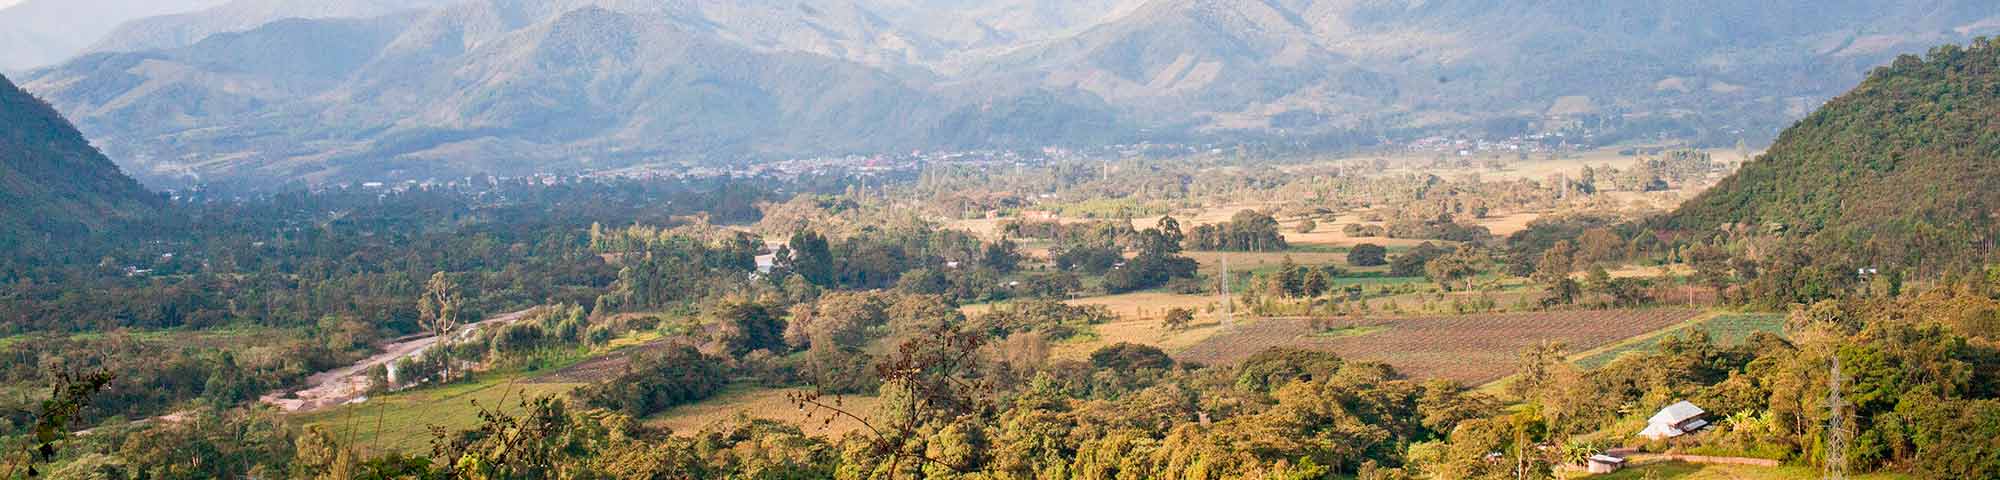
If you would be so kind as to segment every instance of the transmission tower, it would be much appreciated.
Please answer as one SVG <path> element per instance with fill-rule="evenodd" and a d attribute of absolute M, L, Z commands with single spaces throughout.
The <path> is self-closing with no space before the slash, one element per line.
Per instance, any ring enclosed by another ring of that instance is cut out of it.
<path fill-rule="evenodd" d="M 1832 357 L 1827 404 L 1830 412 L 1827 429 L 1825 478 L 1831 480 L 1847 480 L 1848 468 L 1845 452 L 1853 434 L 1845 422 L 1843 411 L 1846 406 L 1841 393 L 1844 380 L 1839 358 L 1837 354 Z"/>

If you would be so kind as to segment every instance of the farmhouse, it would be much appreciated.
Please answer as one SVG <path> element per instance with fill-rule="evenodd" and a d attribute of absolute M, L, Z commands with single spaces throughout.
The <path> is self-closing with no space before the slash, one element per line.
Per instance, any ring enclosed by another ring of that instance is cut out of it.
<path fill-rule="evenodd" d="M 1660 440 L 1676 437 L 1697 431 L 1708 425 L 1705 419 L 1707 412 L 1690 402 L 1681 401 L 1665 407 L 1649 419 L 1647 426 L 1639 435 L 1654 440 Z"/>
<path fill-rule="evenodd" d="M 1597 454 L 1591 456 L 1586 459 L 1586 468 L 1588 473 L 1593 474 L 1604 474 L 1613 473 L 1622 468 L 1625 462 L 1624 458 L 1617 457 L 1601 454 Z"/>

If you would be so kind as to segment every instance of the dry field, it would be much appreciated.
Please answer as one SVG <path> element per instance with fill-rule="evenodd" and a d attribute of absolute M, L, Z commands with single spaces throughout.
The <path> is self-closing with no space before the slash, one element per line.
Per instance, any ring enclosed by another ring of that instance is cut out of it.
<path fill-rule="evenodd" d="M 1583 351 L 1680 324 L 1700 314 L 1695 310 L 1647 309 L 1643 310 L 1580 311 L 1357 319 L 1265 319 L 1242 322 L 1174 354 L 1177 359 L 1208 364 L 1233 364 L 1269 347 L 1293 347 L 1333 352 L 1349 359 L 1386 362 L 1412 378 L 1444 378 L 1470 385 L 1488 383 L 1511 373 L 1520 350 L 1543 341 L 1562 341 L 1574 351 Z M 1328 329 L 1364 329 L 1361 335 L 1318 336 Z"/>
<path fill-rule="evenodd" d="M 1263 268 L 1274 268 L 1281 264 L 1286 257 L 1290 257 L 1298 265 L 1313 265 L 1334 264 L 1346 268 L 1350 267 L 1346 262 L 1347 253 L 1341 252 L 1237 252 L 1189 251 L 1182 254 L 1199 262 L 1202 273 L 1211 275 L 1219 273 L 1220 263 L 1223 257 L 1227 257 L 1231 271 L 1236 272 L 1248 271 Z M 1355 268 L 1359 270 L 1368 270 L 1371 268 Z M 1372 268 L 1382 270 L 1387 268 Z"/>
<path fill-rule="evenodd" d="M 834 416 L 831 411 L 823 410 L 810 413 L 801 409 L 786 397 L 797 390 L 752 388 L 748 389 L 732 389 L 702 402 L 676 407 L 646 420 L 647 425 L 667 427 L 679 435 L 691 435 L 707 427 L 743 417 L 779 421 L 799 426 L 805 434 L 833 438 L 864 428 L 863 424 L 851 418 Z M 877 397 L 845 396 L 839 399 L 841 408 L 856 415 L 869 416 L 879 404 Z M 822 402 L 833 402 L 835 398 L 827 397 Z"/>
<path fill-rule="evenodd" d="M 1202 295 L 1185 295 L 1165 292 L 1149 291 L 1075 299 L 1065 302 L 1074 305 L 1103 305 L 1119 317 L 1118 321 L 1092 326 L 1095 335 L 1082 340 L 1059 343 L 1051 346 L 1051 356 L 1062 359 L 1083 359 L 1099 348 L 1121 342 L 1152 345 L 1171 350 L 1190 346 L 1219 331 L 1211 311 L 1219 302 L 1217 297 Z M 1173 308 L 1184 308 L 1196 313 L 1193 328 L 1175 332 L 1163 328 L 1163 319 L 1166 311 Z M 982 314 L 994 308 L 993 303 L 962 306 L 961 311 L 970 317 Z"/>
<path fill-rule="evenodd" d="M 1615 149 L 1601 149 L 1567 154 L 1562 158 L 1550 160 L 1539 154 L 1532 154 L 1526 162 L 1512 158 L 1511 154 L 1502 154 L 1507 166 L 1504 170 L 1496 171 L 1480 166 L 1469 168 L 1412 168 L 1408 169 L 1450 178 L 1471 174 L 1476 174 L 1485 179 L 1521 179 L 1542 180 L 1553 174 L 1564 173 L 1575 175 L 1585 166 L 1597 167 L 1607 165 L 1620 169 L 1628 168 L 1637 162 L 1640 157 L 1622 155 Z M 1438 153 L 1432 152 L 1401 152 L 1388 154 L 1358 155 L 1332 161 L 1340 161 L 1384 159 L 1392 166 L 1415 165 L 1429 165 Z M 1747 158 L 1732 148 L 1703 149 L 1718 163 Z M 1483 155 L 1474 157 L 1476 164 L 1484 161 L 1487 157 Z M 1752 157 L 1762 152 L 1752 152 Z"/>
<path fill-rule="evenodd" d="M 1543 215 L 1541 212 L 1520 212 L 1505 215 L 1493 216 L 1475 221 L 1476 225 L 1486 227 L 1494 236 L 1505 237 L 1526 229 L 1529 223 Z"/>

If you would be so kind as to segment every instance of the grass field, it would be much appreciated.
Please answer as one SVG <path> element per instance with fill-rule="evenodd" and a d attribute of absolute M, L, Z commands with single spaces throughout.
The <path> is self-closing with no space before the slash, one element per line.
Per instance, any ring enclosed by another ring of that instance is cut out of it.
<path fill-rule="evenodd" d="M 1580 351 L 1574 363 L 1587 368 L 1596 368 L 1607 364 L 1628 353 L 1651 350 L 1657 346 L 1659 341 L 1669 335 L 1678 335 L 1690 329 L 1707 332 L 1716 343 L 1722 345 L 1738 345 L 1755 333 L 1762 332 L 1782 335 L 1786 316 L 1779 314 L 1721 314 L 1710 317 L 1697 319 L 1685 325 L 1668 328 L 1594 351 Z"/>
<path fill-rule="evenodd" d="M 1813 468 L 1793 466 L 1769 467 L 1697 464 L 1677 461 L 1668 461 L 1632 466 L 1615 473 L 1582 477 L 1597 480 L 1639 480 L 1644 479 L 1673 480 L 1813 480 L 1823 478 L 1823 472 Z M 1913 477 L 1897 474 L 1861 474 L 1849 476 L 1858 480 L 1899 480 Z"/>
<path fill-rule="evenodd" d="M 1644 309 L 1640 310 L 1577 311 L 1353 319 L 1265 319 L 1244 321 L 1174 354 L 1177 359 L 1212 364 L 1233 364 L 1267 348 L 1280 346 L 1330 351 L 1349 359 L 1385 362 L 1414 378 L 1445 378 L 1473 386 L 1496 380 L 1512 372 L 1520 351 L 1542 341 L 1560 341 L 1574 348 L 1594 348 L 1682 323 L 1700 314 L 1696 310 Z M 1318 333 L 1356 328 L 1359 335 L 1322 336 Z"/>
<path fill-rule="evenodd" d="M 681 435 L 693 434 L 719 422 L 725 422 L 740 418 L 754 418 L 780 421 L 799 426 L 805 434 L 835 438 L 865 427 L 862 423 L 851 418 L 838 416 L 829 411 L 807 412 L 787 399 L 787 395 L 798 390 L 745 387 L 732 387 L 715 397 L 698 403 L 676 407 L 645 420 L 648 425 L 666 427 Z M 879 400 L 871 396 L 846 396 L 839 399 L 843 410 L 862 416 L 869 416 L 879 404 Z M 825 398 L 822 402 L 833 402 L 833 398 Z"/>
<path fill-rule="evenodd" d="M 517 372 L 504 374 L 483 374 L 472 381 L 438 387 L 419 389 L 373 397 L 363 403 L 346 405 L 292 417 L 293 422 L 301 427 L 319 425 L 369 451 L 419 453 L 428 447 L 432 437 L 429 428 L 434 425 L 456 430 L 477 425 L 480 408 L 494 408 L 513 413 L 520 412 L 519 401 L 547 395 L 564 395 L 581 384 L 531 383 L 522 380 L 527 374 Z"/>

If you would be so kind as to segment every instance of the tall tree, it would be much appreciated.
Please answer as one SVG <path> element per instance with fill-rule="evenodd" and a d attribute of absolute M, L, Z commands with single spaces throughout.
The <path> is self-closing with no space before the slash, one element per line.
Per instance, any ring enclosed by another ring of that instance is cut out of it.
<path fill-rule="evenodd" d="M 422 323 L 437 339 L 435 348 L 444 348 L 449 344 L 451 331 L 457 327 L 459 310 L 462 303 L 462 295 L 457 284 L 449 278 L 445 272 L 439 271 L 432 275 L 419 299 L 418 305 Z M 450 365 L 448 360 L 440 373 L 441 380 L 450 380 Z"/>
<path fill-rule="evenodd" d="M 774 260 L 774 267 L 785 272 L 798 274 L 814 285 L 825 287 L 833 286 L 835 279 L 835 263 L 828 240 L 819 233 L 808 230 L 801 230 L 793 234 L 785 247 L 780 250 Z"/>

